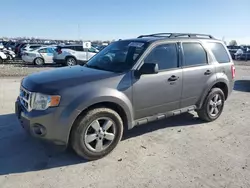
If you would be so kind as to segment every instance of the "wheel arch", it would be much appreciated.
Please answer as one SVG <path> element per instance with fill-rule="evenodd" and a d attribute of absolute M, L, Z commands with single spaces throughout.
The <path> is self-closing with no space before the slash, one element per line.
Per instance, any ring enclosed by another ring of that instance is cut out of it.
<path fill-rule="evenodd" d="M 72 131 L 77 124 L 80 120 L 89 110 L 97 108 L 103 108 L 103 107 L 111 109 L 118 113 L 122 120 L 123 124 L 124 131 L 128 130 L 130 125 L 128 124 L 129 120 L 127 119 L 129 119 L 128 115 L 123 107 L 119 104 L 115 102 L 107 101 L 101 101 L 103 102 L 98 102 L 91 105 L 82 110 L 77 116 L 74 121 L 70 129 L 68 137 L 68 143 L 70 143 L 72 134 Z"/>
<path fill-rule="evenodd" d="M 77 58 L 75 56 L 71 55 L 67 55 L 66 57 L 65 55 L 65 60 L 66 62 L 68 58 L 74 58 L 76 61 L 77 63 Z"/>
<path fill-rule="evenodd" d="M 225 100 L 227 100 L 229 93 L 229 86 L 226 80 L 222 79 L 223 80 L 218 80 L 212 84 L 206 89 L 199 101 L 197 107 L 199 110 L 202 106 L 204 101 L 211 90 L 211 89 L 215 88 L 219 88 L 223 91 L 225 98 Z"/>

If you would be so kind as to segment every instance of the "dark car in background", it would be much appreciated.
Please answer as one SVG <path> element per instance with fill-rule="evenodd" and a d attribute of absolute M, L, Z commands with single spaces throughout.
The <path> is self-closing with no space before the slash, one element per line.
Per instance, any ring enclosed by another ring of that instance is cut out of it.
<path fill-rule="evenodd" d="M 235 54 L 235 59 L 238 60 L 247 60 L 245 61 L 250 60 L 250 46 L 244 46 L 244 47 L 240 49 L 242 50 L 241 53 Z"/>
<path fill-rule="evenodd" d="M 235 59 L 235 53 L 238 52 L 236 51 L 242 47 L 240 46 L 227 46 L 227 47 L 232 58 L 233 59 Z"/>

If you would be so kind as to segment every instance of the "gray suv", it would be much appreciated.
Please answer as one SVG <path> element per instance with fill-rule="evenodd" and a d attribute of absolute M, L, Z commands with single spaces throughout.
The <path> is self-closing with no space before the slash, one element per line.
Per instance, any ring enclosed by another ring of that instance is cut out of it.
<path fill-rule="evenodd" d="M 216 120 L 222 113 L 225 101 L 233 90 L 235 71 L 234 64 L 226 47 L 222 41 L 214 39 L 211 35 L 179 33 L 160 33 L 149 35 L 143 35 L 133 39 L 117 41 L 111 44 L 91 59 L 87 64 L 60 68 L 33 74 L 26 77 L 21 81 L 20 92 L 16 102 L 16 113 L 23 127 L 31 134 L 36 137 L 51 141 L 59 145 L 70 145 L 78 155 L 90 160 L 98 159 L 108 154 L 115 148 L 122 137 L 124 130 L 129 130 L 136 126 L 191 111 L 196 111 L 201 119 L 208 122 Z"/>

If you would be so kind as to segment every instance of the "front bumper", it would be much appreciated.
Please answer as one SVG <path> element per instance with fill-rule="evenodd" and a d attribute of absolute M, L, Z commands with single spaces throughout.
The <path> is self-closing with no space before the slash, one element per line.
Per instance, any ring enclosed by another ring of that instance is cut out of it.
<path fill-rule="evenodd" d="M 67 145 L 70 132 L 70 124 L 66 124 L 64 120 L 60 118 L 63 111 L 64 110 L 58 107 L 54 108 L 50 108 L 44 111 L 34 111 L 28 112 L 21 104 L 18 98 L 15 103 L 15 112 L 22 127 L 30 134 L 35 137 L 48 141 L 52 142 L 57 145 Z"/>

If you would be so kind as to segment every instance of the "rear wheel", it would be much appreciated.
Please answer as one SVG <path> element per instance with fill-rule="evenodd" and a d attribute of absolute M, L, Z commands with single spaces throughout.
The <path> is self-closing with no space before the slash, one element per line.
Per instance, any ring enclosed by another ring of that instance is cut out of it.
<path fill-rule="evenodd" d="M 122 120 L 118 113 L 110 109 L 106 108 L 99 108 L 88 111 L 81 119 L 80 117 L 79 121 L 75 125 L 72 130 L 71 135 L 71 144 L 76 153 L 80 156 L 86 159 L 93 160 L 99 159 L 105 156 L 111 152 L 117 145 L 121 139 L 123 132 L 123 125 Z"/>
<path fill-rule="evenodd" d="M 73 66 L 77 64 L 77 63 L 76 59 L 72 57 L 68 57 L 66 60 L 66 64 L 69 66 Z"/>
<path fill-rule="evenodd" d="M 41 58 L 37 58 L 34 60 L 35 64 L 40 66 L 44 64 L 44 60 Z"/>
<path fill-rule="evenodd" d="M 209 122 L 216 120 L 221 114 L 223 110 L 224 106 L 225 98 L 223 91 L 219 88 L 213 88 L 209 93 L 205 100 L 201 109 L 199 110 L 197 110 L 198 116 L 203 120 Z"/>

